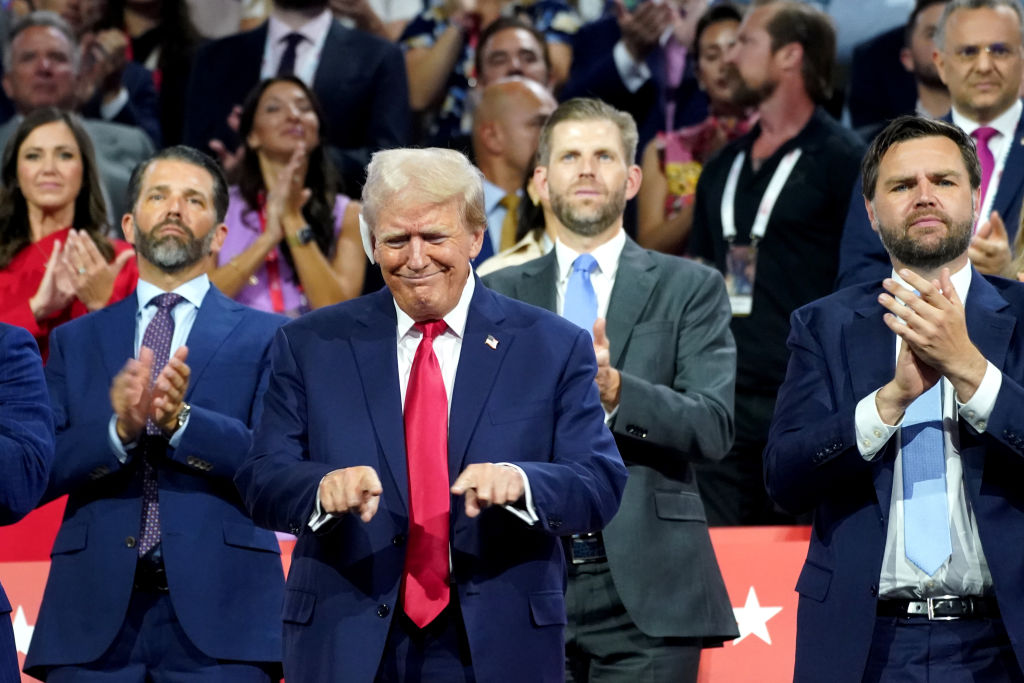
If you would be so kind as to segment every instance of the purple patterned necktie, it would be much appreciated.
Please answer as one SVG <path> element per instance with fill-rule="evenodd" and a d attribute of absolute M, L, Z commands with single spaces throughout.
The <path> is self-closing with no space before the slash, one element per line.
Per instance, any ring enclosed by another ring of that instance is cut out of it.
<path fill-rule="evenodd" d="M 153 353 L 151 383 L 155 381 L 168 361 L 174 329 L 174 320 L 171 314 L 172 309 L 185 298 L 175 293 L 163 293 L 150 300 L 147 306 L 156 305 L 157 312 L 147 327 L 141 345 L 151 349 Z M 142 516 L 138 551 L 140 556 L 146 555 L 160 541 L 160 527 L 158 497 L 158 487 L 155 469 L 148 458 L 144 460 L 143 471 Z M 156 444 L 162 430 L 150 417 L 146 424 L 146 435 L 143 447 L 148 449 Z"/>

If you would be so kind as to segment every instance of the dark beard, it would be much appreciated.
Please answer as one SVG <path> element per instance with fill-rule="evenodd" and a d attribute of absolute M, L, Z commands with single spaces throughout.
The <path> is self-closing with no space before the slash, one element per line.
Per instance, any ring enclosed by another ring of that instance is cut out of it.
<path fill-rule="evenodd" d="M 773 94 L 778 84 L 774 82 L 766 82 L 757 88 L 750 87 L 743 81 L 737 69 L 733 67 L 728 70 L 728 76 L 732 86 L 729 99 L 731 104 L 744 108 L 753 108 L 758 106 Z"/>
<path fill-rule="evenodd" d="M 551 194 L 551 207 L 553 212 L 562 224 L 572 232 L 582 236 L 590 237 L 600 234 L 619 219 L 623 214 L 625 207 L 625 187 L 622 190 L 611 195 L 608 202 L 595 214 L 588 216 L 581 215 L 568 202 L 563 194 Z"/>
<path fill-rule="evenodd" d="M 972 235 L 973 220 L 958 223 L 954 223 L 950 217 L 940 212 L 930 211 L 911 215 L 898 230 L 878 224 L 878 232 L 883 244 L 892 258 L 909 267 L 925 270 L 933 270 L 954 260 L 968 249 Z M 921 215 L 936 215 L 947 225 L 947 235 L 934 247 L 928 248 L 916 241 L 908 235 L 907 227 Z"/>
<path fill-rule="evenodd" d="M 135 242 L 134 247 L 138 254 L 166 273 L 171 274 L 179 272 L 194 265 L 209 254 L 215 231 L 211 230 L 204 238 L 197 240 L 191 230 L 181 222 L 170 220 L 162 221 L 148 233 L 140 230 L 133 216 L 135 227 Z M 188 237 L 184 241 L 176 235 L 155 239 L 151 236 L 165 225 L 175 225 L 184 231 Z"/>

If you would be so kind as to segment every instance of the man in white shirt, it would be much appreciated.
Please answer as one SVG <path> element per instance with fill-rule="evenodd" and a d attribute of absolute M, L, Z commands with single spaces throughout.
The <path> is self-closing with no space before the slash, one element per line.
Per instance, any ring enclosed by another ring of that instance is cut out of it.
<path fill-rule="evenodd" d="M 792 353 L 764 456 L 766 485 L 775 502 L 792 512 L 815 511 L 809 554 L 796 588 L 800 594 L 795 681 L 1022 680 L 1024 604 L 1020 580 L 1024 551 L 1016 532 L 1024 522 L 1024 496 L 1018 483 L 1024 475 L 1024 387 L 1024 344 L 1017 321 L 1024 312 L 1024 285 L 983 275 L 971 266 L 968 253 L 983 175 L 970 137 L 955 125 L 917 117 L 900 117 L 878 135 L 863 163 L 864 203 L 892 261 L 891 275 L 882 282 L 849 287 L 794 312 L 789 345 Z"/>
<path fill-rule="evenodd" d="M 717 271 L 690 261 L 644 249 L 628 238 L 622 227 L 625 202 L 638 191 L 642 171 L 633 162 L 638 135 L 634 119 L 599 100 L 577 99 L 561 104 L 542 130 L 534 181 L 558 218 L 555 249 L 542 258 L 486 276 L 485 284 L 520 300 L 555 311 L 591 332 L 598 362 L 597 381 L 608 424 L 631 472 L 619 513 L 604 532 L 566 538 L 570 564 L 568 593 L 567 676 L 572 681 L 696 680 L 701 649 L 736 637 L 736 623 L 711 546 L 692 461 L 722 459 L 732 445 L 735 348 L 729 327 L 731 316 L 724 284 Z"/>

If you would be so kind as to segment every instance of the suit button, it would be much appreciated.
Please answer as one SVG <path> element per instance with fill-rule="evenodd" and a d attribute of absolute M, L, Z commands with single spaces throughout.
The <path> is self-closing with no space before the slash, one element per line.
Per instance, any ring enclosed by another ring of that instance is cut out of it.
<path fill-rule="evenodd" d="M 400 546 L 404 544 L 406 540 L 404 534 L 399 534 L 394 536 L 391 541 L 394 546 Z"/>
<path fill-rule="evenodd" d="M 377 608 L 376 612 L 379 618 L 383 618 L 387 617 L 390 612 L 390 607 L 386 604 L 380 604 Z"/>
<path fill-rule="evenodd" d="M 291 531 L 292 535 L 298 536 L 300 534 L 301 530 L 298 526 L 293 526 L 290 531 Z"/>
<path fill-rule="evenodd" d="M 559 517 L 551 516 L 548 519 L 548 525 L 553 529 L 558 529 L 562 525 L 562 521 Z"/>
<path fill-rule="evenodd" d="M 878 589 L 877 585 L 872 585 L 870 588 L 870 594 L 873 596 L 877 597 L 878 593 Z"/>
<path fill-rule="evenodd" d="M 135 537 L 130 536 L 125 539 L 125 544 L 127 548 L 132 548 L 136 547 L 137 542 Z"/>

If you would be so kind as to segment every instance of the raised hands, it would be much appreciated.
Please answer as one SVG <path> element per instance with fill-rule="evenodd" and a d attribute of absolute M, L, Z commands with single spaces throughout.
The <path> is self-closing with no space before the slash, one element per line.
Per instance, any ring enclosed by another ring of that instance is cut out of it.
<path fill-rule="evenodd" d="M 117 276 L 125 265 L 136 256 L 133 250 L 126 250 L 117 255 L 112 262 L 107 262 L 93 241 L 86 232 L 72 229 L 69 233 L 61 258 L 65 268 L 65 276 L 75 296 L 91 311 L 99 310 L 108 304 Z"/>
<path fill-rule="evenodd" d="M 308 155 L 305 143 L 298 143 L 287 164 L 279 171 L 268 189 L 266 200 L 266 232 L 277 235 L 278 240 L 287 235 L 293 234 L 303 227 L 306 222 L 302 214 L 302 209 L 311 196 L 311 191 L 305 187 L 305 180 Z"/>
<path fill-rule="evenodd" d="M 1003 221 L 997 212 L 993 211 L 990 215 L 989 220 L 979 226 L 976 234 L 972 237 L 968 251 L 969 259 L 978 271 L 987 274 L 1011 276 L 1016 274 L 1008 272 L 1012 257 L 1008 235 Z"/>
<path fill-rule="evenodd" d="M 606 320 L 599 317 L 594 323 L 593 334 L 594 349 L 598 367 L 595 379 L 599 389 L 601 401 L 606 411 L 610 412 L 619 405 L 621 391 L 621 378 L 618 370 L 610 365 L 610 344 L 606 334 Z"/>
<path fill-rule="evenodd" d="M 130 359 L 113 380 L 110 391 L 111 404 L 117 418 L 116 429 L 122 443 L 131 443 L 139 438 L 149 418 L 153 418 L 165 433 L 172 433 L 176 427 L 176 420 L 188 385 L 189 369 L 185 362 L 189 350 L 183 345 L 172 356 L 155 381 L 151 383 L 153 356 L 152 350 L 144 346 L 140 350 L 139 359 Z"/>
<path fill-rule="evenodd" d="M 907 269 L 901 270 L 899 274 L 916 292 L 902 286 L 892 279 L 886 279 L 883 283 L 886 293 L 879 295 L 879 301 L 888 312 L 884 317 L 885 324 L 903 340 L 904 347 L 898 360 L 894 379 L 881 390 L 876 399 L 881 417 L 894 425 L 910 403 L 942 377 L 950 379 L 961 403 L 971 398 L 984 377 L 987 361 L 970 339 L 967 330 L 963 306 L 950 279 L 949 269 L 944 267 L 938 280 L 929 281 Z M 896 420 L 889 420 L 895 414 Z"/>
<path fill-rule="evenodd" d="M 67 269 L 62 260 L 62 243 L 56 239 L 47 262 L 43 277 L 36 292 L 29 300 L 29 306 L 36 320 L 41 321 L 55 314 L 70 305 L 75 296 L 73 286 L 71 285 Z"/>

